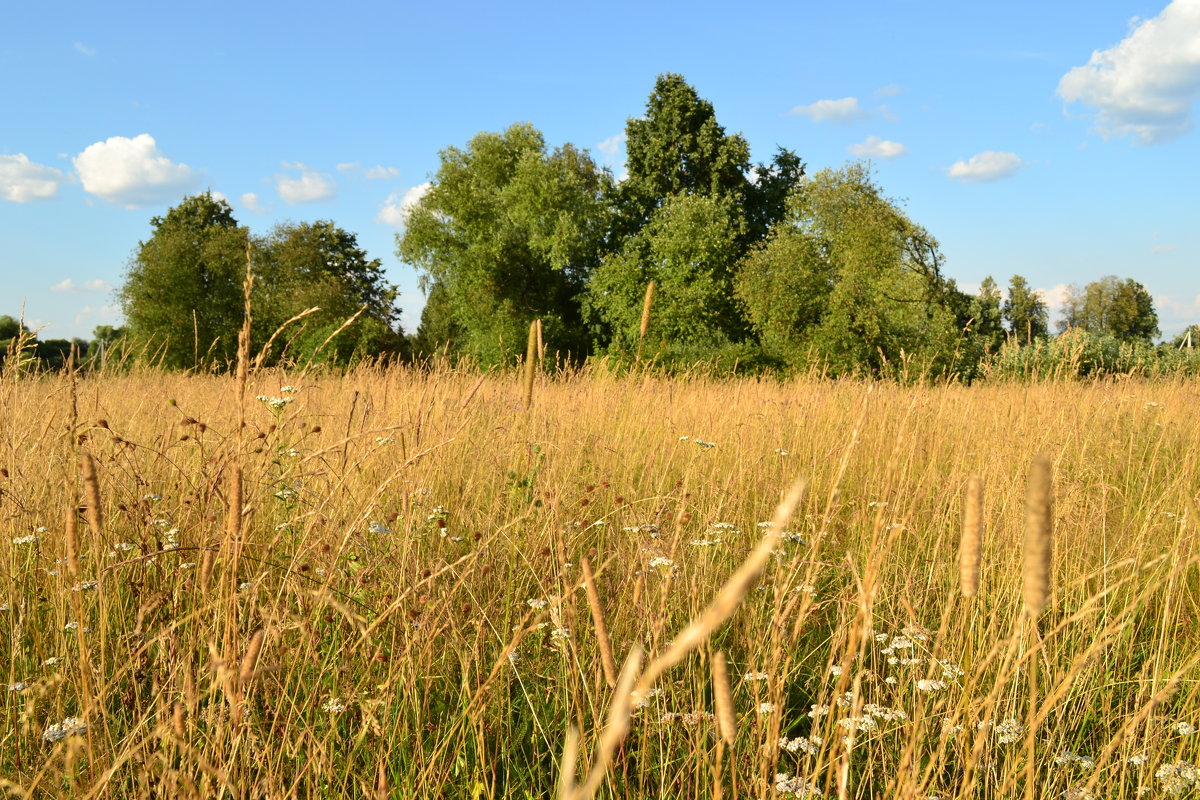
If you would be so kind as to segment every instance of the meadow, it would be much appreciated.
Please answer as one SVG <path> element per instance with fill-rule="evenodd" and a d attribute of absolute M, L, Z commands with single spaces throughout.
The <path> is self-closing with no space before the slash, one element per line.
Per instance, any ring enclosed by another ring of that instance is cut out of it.
<path fill-rule="evenodd" d="M 0 789 L 12 797 L 865 798 L 1117 798 L 1194 796 L 1200 735 L 1197 514 L 1200 468 L 1196 381 L 1125 379 L 905 386 L 894 382 L 730 379 L 589 370 L 536 377 L 530 404 L 518 375 L 401 367 L 325 375 L 251 370 L 246 378 L 137 370 L 89 375 L 3 376 L 0 386 Z"/>

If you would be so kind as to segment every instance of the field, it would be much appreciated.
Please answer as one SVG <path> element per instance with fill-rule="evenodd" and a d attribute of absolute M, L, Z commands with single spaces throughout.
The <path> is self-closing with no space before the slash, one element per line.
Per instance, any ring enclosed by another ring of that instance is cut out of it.
<path fill-rule="evenodd" d="M 590 372 L 538 377 L 528 409 L 519 376 L 366 368 L 343 377 L 250 372 L 241 427 L 235 378 L 151 372 L 0 380 L 0 710 L 0 786 L 14 797 L 514 798 L 573 797 L 1131 798 L 1192 796 L 1200 732 L 1197 512 L 1200 479 L 1199 384 L 1134 380 L 920 387 L 848 381 L 737 381 Z M 971 477 L 982 479 L 982 514 L 965 527 L 983 534 L 977 597 L 962 596 L 958 553 Z M 1052 540 L 1052 566 L 1036 554 Z"/>

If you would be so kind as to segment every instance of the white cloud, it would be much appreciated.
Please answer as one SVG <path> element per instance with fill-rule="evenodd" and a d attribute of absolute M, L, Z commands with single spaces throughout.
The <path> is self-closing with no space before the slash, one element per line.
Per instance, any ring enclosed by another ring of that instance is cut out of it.
<path fill-rule="evenodd" d="M 112 286 L 102 279 L 94 279 L 78 284 L 71 278 L 67 278 L 52 286 L 50 290 L 56 293 L 97 292 L 111 291 Z"/>
<path fill-rule="evenodd" d="M 414 206 L 421 200 L 431 187 L 430 181 L 410 188 L 402 194 L 393 192 L 387 199 L 376 217 L 376 221 L 390 226 L 399 228 L 405 225 L 409 214 Z"/>
<path fill-rule="evenodd" d="M 1152 246 L 1149 251 L 1152 254 L 1160 254 L 1177 251 L 1179 248 L 1179 244 L 1168 243 L 1170 244 L 1160 244 Z"/>
<path fill-rule="evenodd" d="M 1192 125 L 1191 115 L 1193 103 L 1200 94 L 1200 0 L 1174 0 L 1155 18 L 1132 21 L 1130 35 L 1110 49 L 1095 51 L 1086 65 L 1073 68 L 1060 79 L 1057 92 L 1066 102 L 1077 102 L 1096 110 L 1096 129 L 1105 137 L 1132 136 L 1138 144 L 1153 144 L 1170 140 L 1188 131 Z"/>
<path fill-rule="evenodd" d="M 212 199 L 216 201 L 221 202 L 229 203 L 229 197 L 222 192 L 218 191 L 210 191 L 209 193 Z"/>
<path fill-rule="evenodd" d="M 1008 152 L 984 151 L 965 161 L 957 161 L 948 170 L 948 177 L 965 182 L 984 182 L 998 180 L 1012 176 L 1025 164 L 1016 154 Z"/>
<path fill-rule="evenodd" d="M 0 196 L 9 201 L 22 203 L 54 197 L 64 177 L 62 172 L 54 168 L 30 161 L 25 154 L 19 152 L 16 156 L 0 155 Z"/>
<path fill-rule="evenodd" d="M 900 143 L 888 140 L 873 135 L 868 137 L 863 142 L 850 145 L 847 151 L 856 156 L 862 158 L 877 158 L 892 159 L 907 153 L 907 147 Z"/>
<path fill-rule="evenodd" d="M 120 310 L 116 305 L 104 305 L 99 307 L 85 306 L 81 308 L 74 319 L 75 326 L 83 325 L 86 319 L 91 318 L 94 324 L 105 324 L 118 322 Z"/>
<path fill-rule="evenodd" d="M 131 138 L 117 136 L 91 145 L 72 160 L 85 191 L 109 202 L 133 209 L 173 200 L 196 184 L 199 175 L 186 165 L 174 163 L 159 152 L 155 139 L 147 133 Z"/>
<path fill-rule="evenodd" d="M 96 55 L 97 50 L 80 42 L 74 42 L 74 48 L 77 52 L 90 57 Z"/>
<path fill-rule="evenodd" d="M 859 106 L 858 98 L 852 97 L 847 97 L 836 100 L 821 100 L 806 106 L 798 106 L 792 109 L 790 113 L 805 116 L 816 122 L 847 123 L 864 119 L 870 116 L 869 112 Z"/>
<path fill-rule="evenodd" d="M 254 213 L 259 214 L 267 213 L 269 209 L 262 205 L 257 194 L 253 192 L 249 192 L 241 195 L 240 200 L 241 205 Z"/>
<path fill-rule="evenodd" d="M 1041 297 L 1050 311 L 1055 311 L 1062 308 L 1070 294 L 1072 288 L 1067 284 L 1059 284 L 1047 289 L 1036 289 L 1035 293 Z"/>
<path fill-rule="evenodd" d="M 897 84 L 889 84 L 878 89 L 873 93 L 873 97 L 880 99 L 888 97 L 896 96 L 905 92 L 906 88 Z"/>
<path fill-rule="evenodd" d="M 395 179 L 401 176 L 400 170 L 394 167 L 377 165 L 377 166 L 367 169 L 364 174 L 368 180 Z"/>
<path fill-rule="evenodd" d="M 1166 295 L 1159 295 L 1154 298 L 1157 307 L 1171 311 L 1174 317 L 1194 320 L 1200 316 L 1200 294 L 1198 294 L 1189 301 L 1185 299 L 1181 301 Z"/>
<path fill-rule="evenodd" d="M 620 153 L 623 148 L 627 137 L 625 133 L 620 133 L 604 140 L 597 145 L 597 149 L 606 156 L 612 158 L 616 158 Z"/>
<path fill-rule="evenodd" d="M 400 177 L 401 173 L 399 169 L 391 166 L 385 166 L 379 165 L 369 168 L 364 168 L 359 162 L 343 162 L 336 165 L 337 171 L 344 173 L 352 173 L 359 174 L 369 180 L 376 180 L 395 179 Z"/>
<path fill-rule="evenodd" d="M 290 205 L 328 200 L 334 196 L 336 186 L 330 176 L 318 172 L 299 162 L 282 162 L 283 169 L 301 172 L 298 177 L 282 174 L 277 176 L 276 190 L 283 201 Z"/>

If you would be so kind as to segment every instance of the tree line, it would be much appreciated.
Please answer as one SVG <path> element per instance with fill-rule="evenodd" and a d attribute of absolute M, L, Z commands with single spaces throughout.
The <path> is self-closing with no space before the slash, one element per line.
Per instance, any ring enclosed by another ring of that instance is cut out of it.
<path fill-rule="evenodd" d="M 626 169 L 620 178 L 572 143 L 551 148 L 539 130 L 525 122 L 440 151 L 438 169 L 396 239 L 396 256 L 418 269 L 426 302 L 417 331 L 409 337 L 398 327 L 397 291 L 349 233 L 328 221 L 281 224 L 262 237 L 239 225 L 226 202 L 207 193 L 190 197 L 151 222 L 152 233 L 134 252 L 118 295 L 127 325 L 104 334 L 156 363 L 172 368 L 217 367 L 231 363 L 244 313 L 243 282 L 251 265 L 252 343 L 267 363 L 348 362 L 357 358 L 465 357 L 484 367 L 512 364 L 521 356 L 531 320 L 540 319 L 544 347 L 560 361 L 576 363 L 597 355 L 678 367 L 703 362 L 729 369 L 820 370 L 830 375 L 885 374 L 898 369 L 971 378 L 1006 348 L 1030 347 L 1051 337 L 1048 307 L 1023 276 L 1013 275 L 1004 292 L 991 276 L 971 295 L 944 274 L 944 258 L 935 237 L 882 191 L 868 165 L 859 162 L 809 173 L 798 154 L 780 146 L 769 161 L 754 163 L 747 140 L 719 125 L 712 105 L 678 74 L 658 77 L 643 114 L 626 122 Z M 1140 282 L 1109 276 L 1069 292 L 1058 331 L 1094 337 L 1103 347 L 1149 347 L 1160 332 L 1152 298 Z"/>

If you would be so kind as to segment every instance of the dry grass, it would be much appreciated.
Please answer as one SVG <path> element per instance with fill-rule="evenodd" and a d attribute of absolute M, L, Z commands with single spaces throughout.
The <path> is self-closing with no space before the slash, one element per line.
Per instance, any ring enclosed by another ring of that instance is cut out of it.
<path fill-rule="evenodd" d="M 1196 504 L 1200 467 L 1195 384 L 1134 382 L 914 388 L 853 382 L 723 382 L 602 373 L 537 379 L 536 407 L 522 378 L 443 371 L 363 371 L 341 378 L 244 371 L 244 379 L 147 373 L 0 380 L 0 689 L 7 725 L 0 734 L 0 787 L 17 797 L 550 797 L 779 797 L 782 791 L 862 798 L 1135 797 L 1191 787 L 1200 719 Z M 977 515 L 977 597 L 960 596 L 960 559 Z M 1021 609 L 1042 602 L 1035 629 Z M 1049 559 L 1052 465 L 1054 560 Z M 972 475 L 989 489 L 973 500 Z"/>

